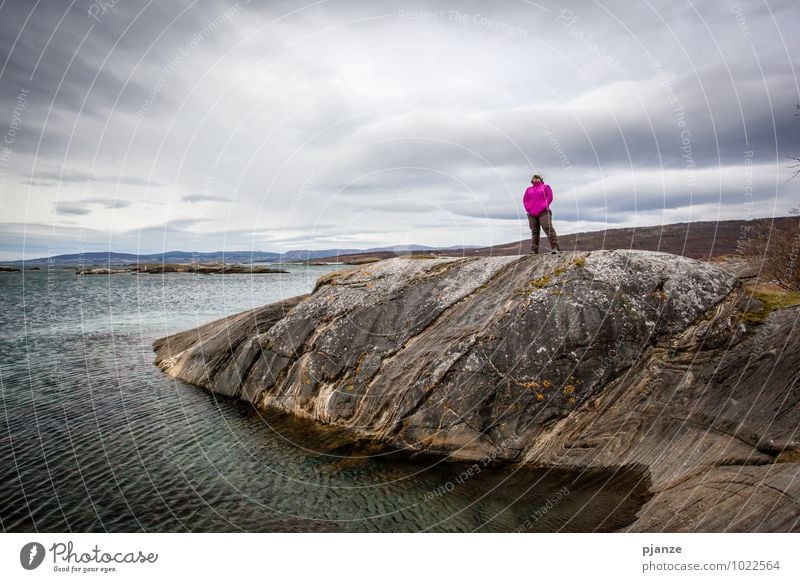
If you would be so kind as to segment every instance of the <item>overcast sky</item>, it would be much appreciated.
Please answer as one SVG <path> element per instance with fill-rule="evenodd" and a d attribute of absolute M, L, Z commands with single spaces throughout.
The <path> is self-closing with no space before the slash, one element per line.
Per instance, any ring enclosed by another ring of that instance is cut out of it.
<path fill-rule="evenodd" d="M 129 252 L 359 248 L 408 243 L 436 246 L 497 244 L 529 237 L 521 196 L 533 172 L 541 173 L 556 193 L 552 210 L 559 233 L 693 221 L 785 215 L 800 202 L 800 179 L 791 180 L 789 155 L 800 152 L 798 67 L 800 4 L 797 0 L 539 2 L 371 1 L 114 1 L 0 0 L 0 260 L 97 250 Z"/>

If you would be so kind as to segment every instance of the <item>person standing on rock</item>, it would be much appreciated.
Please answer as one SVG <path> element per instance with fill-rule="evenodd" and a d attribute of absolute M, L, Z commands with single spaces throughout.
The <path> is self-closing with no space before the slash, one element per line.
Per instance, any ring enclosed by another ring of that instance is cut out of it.
<path fill-rule="evenodd" d="M 545 183 L 540 175 L 534 174 L 531 180 L 531 186 L 526 189 L 523 199 L 523 204 L 527 213 L 531 234 L 531 254 L 538 254 L 540 234 L 540 228 L 544 230 L 548 238 L 552 252 L 560 252 L 556 232 L 552 224 L 552 213 L 549 207 L 553 200 L 553 193 L 550 185 Z"/>

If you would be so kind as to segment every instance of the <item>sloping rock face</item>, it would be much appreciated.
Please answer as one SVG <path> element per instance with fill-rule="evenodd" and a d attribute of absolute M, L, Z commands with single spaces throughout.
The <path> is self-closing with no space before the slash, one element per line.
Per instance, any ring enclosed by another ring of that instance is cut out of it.
<path fill-rule="evenodd" d="M 796 309 L 777 312 L 755 331 L 741 322 L 748 301 L 734 276 L 709 264 L 662 253 L 639 251 L 603 251 L 561 255 L 387 260 L 324 277 L 310 295 L 286 300 L 156 341 L 157 364 L 170 375 L 211 390 L 335 426 L 392 449 L 465 461 L 517 462 L 537 466 L 587 468 L 638 467 L 647 474 L 654 495 L 630 530 L 695 529 L 791 530 L 800 524 L 800 470 L 797 426 L 800 419 L 800 356 Z M 738 496 L 762 486 L 780 492 L 779 500 L 751 495 L 751 514 L 762 519 L 721 517 L 714 521 L 676 492 L 687 487 L 713 509 L 722 482 L 735 486 Z M 756 496 L 765 506 L 752 506 Z"/>

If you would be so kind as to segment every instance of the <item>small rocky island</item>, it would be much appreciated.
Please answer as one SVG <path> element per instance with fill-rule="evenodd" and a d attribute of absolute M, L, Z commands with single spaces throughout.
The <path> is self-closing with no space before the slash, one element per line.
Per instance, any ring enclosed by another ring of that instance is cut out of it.
<path fill-rule="evenodd" d="M 159 274 L 168 273 L 222 274 L 253 274 L 276 273 L 289 273 L 285 270 L 261 265 L 250 265 L 215 263 L 198 264 L 194 263 L 177 264 L 166 263 L 148 264 L 134 265 L 127 267 L 93 267 L 76 270 L 76 275 L 105 275 L 127 273 Z"/>
<path fill-rule="evenodd" d="M 220 394 L 245 399 L 260 408 L 281 410 L 318 423 L 339 427 L 380 450 L 468 463 L 482 462 L 574 470 L 639 471 L 650 493 L 626 531 L 800 531 L 800 308 L 757 298 L 733 274 L 709 263 L 658 252 L 621 250 L 542 255 L 385 260 L 323 276 L 312 293 L 275 303 L 155 341 L 156 364 L 169 375 Z"/>

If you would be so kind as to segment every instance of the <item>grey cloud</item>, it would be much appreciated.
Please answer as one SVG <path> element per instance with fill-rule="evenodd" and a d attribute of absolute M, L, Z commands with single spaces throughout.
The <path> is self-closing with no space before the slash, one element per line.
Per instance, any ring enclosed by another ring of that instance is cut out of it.
<path fill-rule="evenodd" d="M 419 215 L 426 213 L 434 212 L 440 209 L 440 204 L 433 202 L 426 202 L 423 200 L 415 200 L 387 200 L 384 202 L 370 205 L 367 209 L 371 212 L 407 214 L 414 214 Z M 356 210 L 365 210 L 366 208 L 362 205 L 356 204 L 351 202 L 345 205 Z"/>
<path fill-rule="evenodd" d="M 378 168 L 384 165 L 431 167 L 447 172 L 466 166 L 519 164 L 528 163 L 537 167 L 558 168 L 564 164 L 601 167 L 679 167 L 688 163 L 703 167 L 741 162 L 745 150 L 756 150 L 759 160 L 781 158 L 784 153 L 800 150 L 800 125 L 793 116 L 794 98 L 789 92 L 775 93 L 772 97 L 772 109 L 763 107 L 768 95 L 755 89 L 746 99 L 762 103 L 761 107 L 744 105 L 739 112 L 735 94 L 720 87 L 716 92 L 724 97 L 709 111 L 703 97 L 703 91 L 714 91 L 708 84 L 701 86 L 692 79 L 686 77 L 675 81 L 672 95 L 679 97 L 683 113 L 674 112 L 667 92 L 659 104 L 646 103 L 644 109 L 631 95 L 628 102 L 600 104 L 593 110 L 569 112 L 556 107 L 490 112 L 478 120 L 449 113 L 401 114 L 391 119 L 378 121 L 360 130 L 350 139 L 368 141 L 382 139 L 357 160 L 365 166 Z M 678 126 L 685 119 L 686 127 Z M 616 119 L 610 114 L 616 110 Z"/>
<path fill-rule="evenodd" d="M 34 178 L 53 180 L 63 183 L 99 183 L 122 184 L 138 186 L 159 187 L 164 186 L 159 182 L 135 176 L 129 176 L 99 175 L 76 171 L 67 170 L 65 171 L 53 171 L 38 171 L 34 173 Z"/>
<path fill-rule="evenodd" d="M 100 205 L 108 209 L 118 209 L 130 207 L 132 204 L 130 201 L 117 198 L 109 198 L 94 197 L 82 199 L 85 204 L 93 204 Z"/>
<path fill-rule="evenodd" d="M 184 230 L 193 226 L 215 222 L 214 219 L 189 217 L 182 218 L 171 219 L 161 224 L 144 228 L 151 229 L 180 230 Z M 136 229 L 140 231 L 145 229 Z"/>
<path fill-rule="evenodd" d="M 61 215 L 71 215 L 78 216 L 91 214 L 93 210 L 90 206 L 101 206 L 107 209 L 119 209 L 126 208 L 132 205 L 130 201 L 119 199 L 96 197 L 91 197 L 76 201 L 61 201 L 54 203 L 54 213 Z"/>
<path fill-rule="evenodd" d="M 39 187 L 53 187 L 57 185 L 56 183 L 43 180 L 29 180 L 25 179 L 20 181 L 21 184 Z"/>
<path fill-rule="evenodd" d="M 59 202 L 54 204 L 54 210 L 55 214 L 71 216 L 87 215 L 91 213 L 91 209 L 83 205 L 79 202 Z"/>
<path fill-rule="evenodd" d="M 191 203 L 206 202 L 235 202 L 230 198 L 226 197 L 217 195 L 201 193 L 195 193 L 193 194 L 188 194 L 181 197 L 182 201 Z"/>

